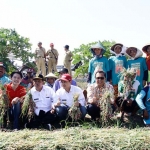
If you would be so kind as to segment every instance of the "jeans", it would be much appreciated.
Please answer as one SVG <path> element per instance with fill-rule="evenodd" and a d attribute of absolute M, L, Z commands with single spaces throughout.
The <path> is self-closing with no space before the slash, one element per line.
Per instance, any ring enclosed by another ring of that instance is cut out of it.
<path fill-rule="evenodd" d="M 68 112 L 69 108 L 68 106 L 60 106 L 56 107 L 56 113 L 59 118 L 60 121 L 65 120 L 66 120 L 67 116 L 68 116 Z M 80 106 L 80 110 L 82 115 L 81 114 L 81 119 L 84 119 L 87 112 L 86 108 L 84 107 L 86 106 Z"/>

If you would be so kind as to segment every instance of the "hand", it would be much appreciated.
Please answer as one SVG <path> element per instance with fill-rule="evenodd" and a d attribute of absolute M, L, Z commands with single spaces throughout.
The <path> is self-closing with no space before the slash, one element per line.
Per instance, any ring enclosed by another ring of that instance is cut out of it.
<path fill-rule="evenodd" d="M 53 109 L 49 112 L 53 114 L 54 114 L 55 110 Z"/>
<path fill-rule="evenodd" d="M 12 105 L 17 103 L 20 99 L 21 98 L 15 97 L 12 101 L 11 103 Z"/>
<path fill-rule="evenodd" d="M 143 113 L 143 117 L 144 119 L 148 119 L 149 117 L 148 111 L 145 109 Z"/>
<path fill-rule="evenodd" d="M 55 107 L 60 106 L 61 103 L 60 100 L 54 105 Z"/>
<path fill-rule="evenodd" d="M 95 97 L 92 98 L 94 99 L 90 99 L 89 102 L 89 103 L 94 104 L 98 103 L 97 102 L 97 98 Z"/>
<path fill-rule="evenodd" d="M 79 102 L 78 101 L 74 103 L 74 106 L 79 107 Z"/>

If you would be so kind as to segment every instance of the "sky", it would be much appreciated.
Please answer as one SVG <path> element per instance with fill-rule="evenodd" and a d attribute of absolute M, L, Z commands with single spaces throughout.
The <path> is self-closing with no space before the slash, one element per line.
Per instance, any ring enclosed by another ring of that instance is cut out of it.
<path fill-rule="evenodd" d="M 64 56 L 64 45 L 70 45 L 70 50 L 74 50 L 74 48 L 78 48 L 81 44 L 87 44 L 91 42 L 107 40 L 118 42 L 123 44 L 128 47 L 130 46 L 134 46 L 140 49 L 147 43 L 150 43 L 150 0 L 0 0 L 0 28 L 11 28 L 16 30 L 22 36 L 30 38 L 30 42 L 32 43 L 32 52 L 34 52 L 36 48 L 39 41 L 43 42 L 43 46 L 47 51 L 49 48 L 49 44 L 53 42 L 56 49 L 57 49 L 60 55 L 58 63 L 60 65 L 62 65 Z"/>

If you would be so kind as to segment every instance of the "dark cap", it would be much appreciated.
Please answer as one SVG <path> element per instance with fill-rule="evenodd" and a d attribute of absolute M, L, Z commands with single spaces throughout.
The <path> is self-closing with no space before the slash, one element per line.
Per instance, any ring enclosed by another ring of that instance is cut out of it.
<path fill-rule="evenodd" d="M 42 42 L 38 42 L 38 44 L 42 44 Z"/>
<path fill-rule="evenodd" d="M 64 48 L 69 49 L 69 45 L 65 45 Z"/>
<path fill-rule="evenodd" d="M 0 66 L 4 68 L 5 69 L 6 69 L 5 64 L 4 66 L 3 62 L 0 62 Z"/>
<path fill-rule="evenodd" d="M 43 80 L 44 82 L 44 78 L 43 75 L 39 74 L 40 75 L 36 75 L 33 79 L 34 80 Z"/>
<path fill-rule="evenodd" d="M 57 73 L 68 73 L 68 69 L 67 68 L 63 68 Z"/>

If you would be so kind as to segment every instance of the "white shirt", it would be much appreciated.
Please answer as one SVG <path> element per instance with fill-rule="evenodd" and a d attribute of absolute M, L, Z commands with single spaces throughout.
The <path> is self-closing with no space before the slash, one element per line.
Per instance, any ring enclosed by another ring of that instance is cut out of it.
<path fill-rule="evenodd" d="M 84 97 L 82 89 L 76 86 L 72 85 L 71 84 L 71 88 L 69 92 L 68 92 L 62 87 L 56 91 L 56 95 L 57 95 L 61 102 L 61 104 L 62 104 L 66 105 L 70 107 L 72 106 L 74 101 L 73 97 L 75 94 L 79 94 L 78 101 L 81 105 L 81 106 L 85 106 L 85 97 Z"/>
<path fill-rule="evenodd" d="M 55 104 L 58 100 L 58 98 L 53 89 L 47 86 L 43 85 L 43 87 L 41 91 L 40 92 L 35 89 L 35 87 L 34 87 L 30 90 L 32 95 L 32 98 L 35 103 L 36 107 L 34 109 L 35 114 L 38 115 L 39 115 L 40 110 L 42 110 L 46 112 L 50 111 L 52 108 L 54 102 Z"/>

